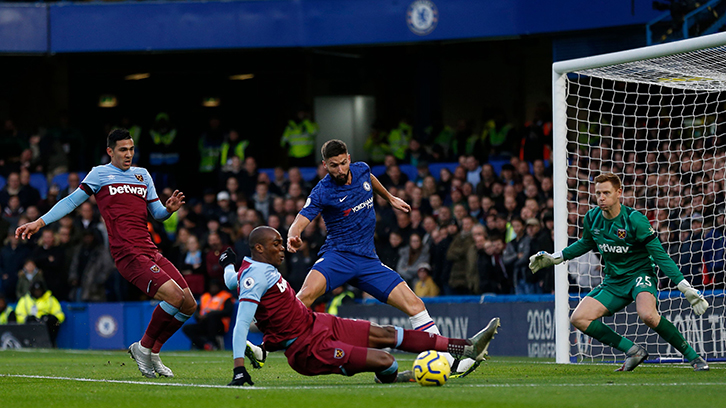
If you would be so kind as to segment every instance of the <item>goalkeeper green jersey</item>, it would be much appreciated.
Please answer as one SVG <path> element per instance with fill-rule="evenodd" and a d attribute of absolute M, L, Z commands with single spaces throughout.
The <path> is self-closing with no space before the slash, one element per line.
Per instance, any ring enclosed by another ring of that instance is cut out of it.
<path fill-rule="evenodd" d="M 588 211 L 584 219 L 584 229 L 582 238 L 569 246 L 562 251 L 563 259 L 568 260 L 576 258 L 591 250 L 597 250 L 601 255 L 604 266 L 605 283 L 623 283 L 638 275 L 647 272 L 655 276 L 655 265 L 659 266 L 662 271 L 676 284 L 685 279 L 676 264 L 664 250 L 659 240 L 656 232 L 651 226 L 647 218 L 641 213 L 622 204 L 620 214 L 613 219 L 604 218 L 601 208 L 597 207 Z"/>

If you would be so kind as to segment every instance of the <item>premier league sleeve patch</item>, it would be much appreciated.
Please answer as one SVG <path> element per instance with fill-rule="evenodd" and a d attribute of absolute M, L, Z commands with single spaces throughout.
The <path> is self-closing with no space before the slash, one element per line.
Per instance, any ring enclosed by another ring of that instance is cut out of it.
<path fill-rule="evenodd" d="M 248 277 L 246 278 L 245 278 L 242 285 L 245 289 L 249 289 L 253 287 L 255 283 L 255 281 L 252 277 Z"/>

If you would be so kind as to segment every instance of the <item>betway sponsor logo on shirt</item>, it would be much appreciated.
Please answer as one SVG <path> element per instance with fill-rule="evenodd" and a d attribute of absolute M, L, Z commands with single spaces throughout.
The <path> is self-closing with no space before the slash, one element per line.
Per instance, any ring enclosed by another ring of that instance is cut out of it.
<path fill-rule="evenodd" d="M 147 191 L 147 187 L 138 186 L 122 185 L 117 187 L 109 186 L 109 195 L 124 194 L 132 194 L 142 196 L 146 196 Z"/>
<path fill-rule="evenodd" d="M 366 208 L 372 208 L 373 206 L 373 199 L 372 197 L 352 208 L 345 210 L 344 211 L 344 216 L 348 216 L 351 212 L 355 213 Z"/>
<path fill-rule="evenodd" d="M 626 246 L 621 246 L 611 245 L 603 243 L 598 245 L 600 252 L 604 254 L 605 253 L 628 253 L 628 252 L 630 248 Z"/>

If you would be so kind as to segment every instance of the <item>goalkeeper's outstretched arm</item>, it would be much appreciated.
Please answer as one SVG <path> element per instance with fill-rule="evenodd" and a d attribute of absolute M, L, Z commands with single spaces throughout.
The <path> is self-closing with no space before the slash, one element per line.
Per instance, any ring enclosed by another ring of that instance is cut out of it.
<path fill-rule="evenodd" d="M 692 287 L 690 283 L 686 280 L 676 264 L 672 259 L 665 251 L 658 238 L 656 236 L 646 244 L 646 249 L 655 262 L 666 275 L 676 284 L 678 289 L 683 293 L 691 305 L 696 315 L 703 315 L 707 309 L 709 304 L 701 293 L 701 292 Z"/>

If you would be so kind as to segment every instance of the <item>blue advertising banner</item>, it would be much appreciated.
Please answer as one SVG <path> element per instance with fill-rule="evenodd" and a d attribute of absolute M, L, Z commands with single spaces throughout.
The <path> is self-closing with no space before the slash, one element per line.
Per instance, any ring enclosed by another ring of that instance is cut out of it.
<path fill-rule="evenodd" d="M 91 2 L 61 2 L 28 6 L 0 5 L 0 52 L 81 52 L 181 50 L 274 47 L 308 47 L 357 44 L 376 44 L 500 37 L 562 32 L 644 24 L 662 13 L 652 9 L 650 0 L 637 0 L 630 2 L 563 0 L 540 1 L 526 0 L 516 2 L 480 0 L 268 0 L 251 1 Z"/>
<path fill-rule="evenodd" d="M 0 8 L 0 52 L 45 53 L 49 51 L 48 14 L 48 9 L 44 4 L 40 3 L 27 5 L 21 4 L 12 4 L 4 3 Z"/>
<path fill-rule="evenodd" d="M 88 306 L 90 346 L 91 349 L 123 349 L 128 346 L 124 344 L 124 305 L 121 303 L 92 303 Z"/>
<path fill-rule="evenodd" d="M 554 302 L 514 302 L 510 303 L 443 303 L 427 304 L 427 309 L 444 337 L 466 338 L 473 335 L 486 325 L 492 317 L 500 317 L 502 326 L 489 348 L 489 355 L 543 357 L 555 357 Z M 382 325 L 394 325 L 411 329 L 408 317 L 403 313 L 388 305 L 378 304 L 376 305 L 347 305 L 341 307 L 339 315 L 343 317 L 366 319 Z"/>

